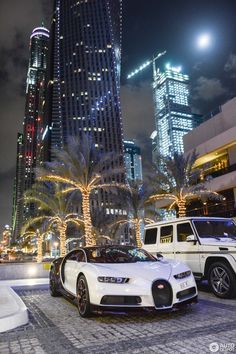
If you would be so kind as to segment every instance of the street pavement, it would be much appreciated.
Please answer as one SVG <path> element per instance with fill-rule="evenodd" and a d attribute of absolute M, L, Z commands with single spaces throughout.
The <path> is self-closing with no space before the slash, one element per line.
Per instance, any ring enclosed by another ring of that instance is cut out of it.
<path fill-rule="evenodd" d="M 209 353 L 236 353 L 236 300 L 222 300 L 217 298 L 208 291 L 207 284 L 200 287 L 199 303 L 185 310 L 180 310 L 169 313 L 143 312 L 119 313 L 96 315 L 88 319 L 83 319 L 79 317 L 76 306 L 71 302 L 62 297 L 52 298 L 49 294 L 47 285 L 37 285 L 25 287 L 15 289 L 22 298 L 29 310 L 30 323 L 14 330 L 0 334 L 0 354 L 27 354 L 40 354 L 83 353 L 87 354 L 114 353 L 194 353 L 198 354 Z"/>

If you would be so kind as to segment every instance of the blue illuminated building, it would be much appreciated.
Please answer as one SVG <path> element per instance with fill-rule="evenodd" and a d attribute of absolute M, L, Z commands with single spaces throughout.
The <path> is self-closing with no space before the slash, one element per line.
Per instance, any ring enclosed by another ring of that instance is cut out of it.
<path fill-rule="evenodd" d="M 153 83 L 154 95 L 156 134 L 155 133 L 156 144 L 155 144 L 156 153 L 165 156 L 173 156 L 174 152 L 183 153 L 183 136 L 191 130 L 193 129 L 194 123 L 189 100 L 190 93 L 189 90 L 189 76 L 181 72 L 181 67 L 171 67 L 168 63 L 165 69 L 162 73 L 159 69 L 154 72 L 154 81 Z"/>

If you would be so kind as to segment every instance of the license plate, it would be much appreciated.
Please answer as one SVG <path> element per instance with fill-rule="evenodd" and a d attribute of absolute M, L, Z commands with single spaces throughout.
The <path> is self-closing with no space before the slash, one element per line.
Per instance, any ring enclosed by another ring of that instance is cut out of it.
<path fill-rule="evenodd" d="M 183 289 L 187 288 L 188 286 L 188 282 L 186 281 L 187 282 L 180 283 L 180 288 Z"/>

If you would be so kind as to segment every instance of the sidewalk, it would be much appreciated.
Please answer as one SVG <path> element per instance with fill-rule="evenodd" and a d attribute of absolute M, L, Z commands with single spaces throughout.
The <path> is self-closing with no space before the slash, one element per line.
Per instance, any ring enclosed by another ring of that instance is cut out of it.
<path fill-rule="evenodd" d="M 2 286 L 1 284 L 0 289 L 0 333 L 13 329 L 17 327 L 28 323 L 28 313 L 27 308 L 24 303 L 18 295 L 8 286 Z"/>
<path fill-rule="evenodd" d="M 4 280 L 0 280 L 0 333 L 10 330 L 23 325 L 27 324 L 29 320 L 28 317 L 28 313 L 27 308 L 24 303 L 21 299 L 11 287 L 33 286 L 38 285 L 48 285 L 50 279 L 46 278 L 39 278 L 35 279 L 26 279 Z"/>
<path fill-rule="evenodd" d="M 20 286 L 28 286 L 41 285 L 45 285 L 49 284 L 49 278 L 34 278 L 32 279 L 23 279 L 5 280 L 0 280 L 0 287 L 3 286 L 15 287 Z"/>

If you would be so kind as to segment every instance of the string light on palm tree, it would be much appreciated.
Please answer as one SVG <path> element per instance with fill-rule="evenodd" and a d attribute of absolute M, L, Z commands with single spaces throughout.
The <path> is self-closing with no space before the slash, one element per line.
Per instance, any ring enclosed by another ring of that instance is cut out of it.
<path fill-rule="evenodd" d="M 66 254 L 66 232 L 68 224 L 73 224 L 80 228 L 84 225 L 84 220 L 78 217 L 78 213 L 70 213 L 70 201 L 65 198 L 61 192 L 61 187 L 57 184 L 53 186 L 49 184 L 36 183 L 30 190 L 26 191 L 24 197 L 25 203 L 35 203 L 40 207 L 40 211 L 43 215 L 33 217 L 27 221 L 25 225 L 23 226 L 23 230 L 26 230 L 36 224 L 44 224 L 47 230 L 51 229 L 52 227 L 56 227 L 59 233 L 60 247 L 60 255 L 63 256 Z"/>
<path fill-rule="evenodd" d="M 186 207 L 187 203 L 195 199 L 208 200 L 206 199 L 218 200 L 223 199 L 221 195 L 208 189 L 206 183 L 203 182 L 197 183 L 200 178 L 201 171 L 193 168 L 197 157 L 195 153 L 186 157 L 182 154 L 175 153 L 172 158 L 166 157 L 161 157 L 159 162 L 155 168 L 155 177 L 151 179 L 156 180 L 156 189 L 161 192 L 158 192 L 149 197 L 148 202 L 155 202 L 159 201 L 167 205 L 169 210 L 175 208 L 177 205 L 178 211 L 178 217 L 186 217 Z"/>
<path fill-rule="evenodd" d="M 148 197 L 148 193 L 142 181 L 129 181 L 129 188 L 126 188 L 120 196 L 122 201 L 127 207 L 127 213 L 125 216 L 111 224 L 111 228 L 112 228 L 118 225 L 121 226 L 132 224 L 134 228 L 135 232 L 136 245 L 139 247 L 142 247 L 141 234 L 140 230 L 142 224 L 148 224 L 154 222 L 154 218 L 149 217 L 145 216 L 145 213 L 153 213 L 153 211 L 147 208 L 146 202 Z"/>
<path fill-rule="evenodd" d="M 60 183 L 63 187 L 62 194 L 65 195 L 70 193 L 79 192 L 82 198 L 82 210 L 85 233 L 85 237 L 86 245 L 91 246 L 96 244 L 96 240 L 92 225 L 91 214 L 90 199 L 92 194 L 99 190 L 109 190 L 113 188 L 127 188 L 125 184 L 109 182 L 111 183 L 103 182 L 111 176 L 111 170 L 107 169 L 107 165 L 109 165 L 112 157 L 111 154 L 105 154 L 101 156 L 97 156 L 97 152 L 89 138 L 84 136 L 82 140 L 82 143 L 75 139 L 71 138 L 70 142 L 63 150 L 55 151 L 57 162 L 52 164 L 48 163 L 48 169 L 39 171 L 40 175 L 37 179 L 39 181 L 46 181 L 56 183 Z"/>

